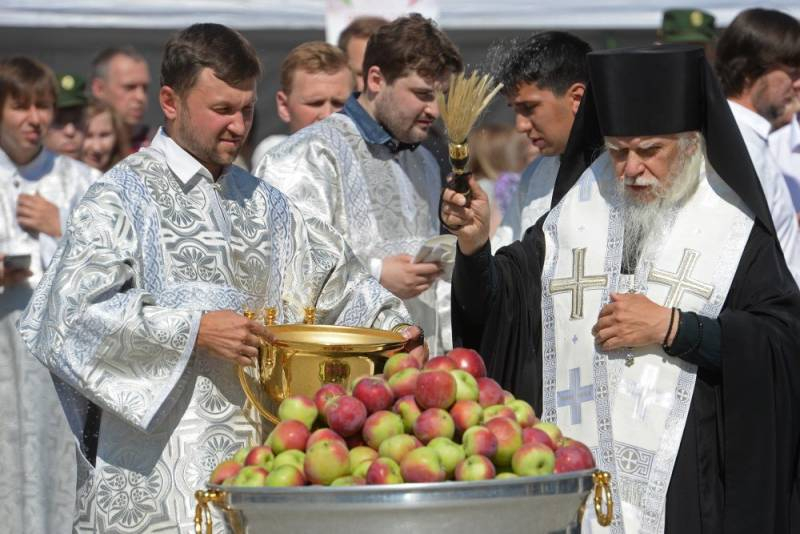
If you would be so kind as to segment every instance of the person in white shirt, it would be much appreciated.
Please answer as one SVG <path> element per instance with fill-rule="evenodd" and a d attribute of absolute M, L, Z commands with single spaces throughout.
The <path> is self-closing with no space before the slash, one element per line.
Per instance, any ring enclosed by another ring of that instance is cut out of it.
<path fill-rule="evenodd" d="M 49 373 L 26 349 L 16 329 L 16 323 L 53 256 L 71 210 L 91 183 L 101 174 L 70 157 L 57 154 L 43 147 L 44 138 L 53 119 L 56 96 L 56 78 L 48 67 L 28 57 L 11 57 L 0 62 L 0 261 L 0 301 L 0 418 L 3 430 L 0 440 L 0 469 L 5 475 L 0 494 L 0 508 L 4 531 L 36 534 L 70 532 L 75 496 L 75 445 Z M 1 265 L 16 257 L 6 270 Z"/>
<path fill-rule="evenodd" d="M 787 183 L 769 148 L 768 140 L 771 131 L 785 121 L 787 107 L 792 104 L 796 92 L 800 87 L 800 22 L 788 15 L 779 11 L 758 8 L 742 11 L 722 33 L 717 48 L 716 70 L 723 90 L 728 99 L 734 117 L 744 139 L 751 159 L 762 186 L 786 261 L 796 281 L 800 282 L 800 230 Z"/>
<path fill-rule="evenodd" d="M 798 222 L 800 224 L 800 113 L 795 113 L 788 124 L 772 132 L 769 137 L 769 143 L 771 151 L 784 177 L 791 196 L 794 209 L 797 214 Z"/>

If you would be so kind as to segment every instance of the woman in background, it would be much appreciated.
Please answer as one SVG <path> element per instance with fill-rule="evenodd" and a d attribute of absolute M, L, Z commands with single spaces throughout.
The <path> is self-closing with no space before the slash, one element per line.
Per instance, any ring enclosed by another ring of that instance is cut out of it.
<path fill-rule="evenodd" d="M 491 205 L 490 236 L 493 235 L 502 220 L 504 211 L 516 191 L 520 178 L 520 174 L 537 154 L 530 154 L 531 143 L 511 126 L 504 124 L 489 124 L 476 129 L 470 136 L 469 143 L 471 155 L 471 170 L 478 183 L 487 194 Z"/>
<path fill-rule="evenodd" d="M 121 119 L 111 107 L 100 101 L 94 100 L 89 103 L 86 114 L 87 118 L 87 130 L 82 149 L 81 160 L 88 165 L 104 172 L 108 171 L 115 164 L 129 154 L 131 149 L 127 131 Z"/>

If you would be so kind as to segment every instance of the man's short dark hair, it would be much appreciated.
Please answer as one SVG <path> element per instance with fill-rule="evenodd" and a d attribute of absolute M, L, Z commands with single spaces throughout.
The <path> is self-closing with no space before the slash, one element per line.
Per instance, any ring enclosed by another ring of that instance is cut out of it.
<path fill-rule="evenodd" d="M 127 57 L 137 62 L 142 62 L 146 63 L 146 58 L 132 46 L 116 46 L 106 48 L 100 51 L 95 57 L 92 62 L 92 66 L 91 79 L 107 79 L 109 65 L 114 58 L 118 56 L 122 56 Z"/>
<path fill-rule="evenodd" d="M 162 60 L 160 86 L 169 86 L 178 94 L 184 94 L 193 87 L 201 71 L 205 68 L 210 68 L 216 77 L 232 86 L 237 86 L 246 81 L 259 78 L 261 74 L 261 65 L 256 52 L 252 45 L 238 32 L 223 25 L 211 23 L 193 24 L 175 35 L 167 42 Z"/>
<path fill-rule="evenodd" d="M 56 77 L 51 69 L 43 63 L 35 59 L 24 56 L 16 56 L 0 60 L 0 114 L 6 101 L 9 97 L 19 101 L 25 106 L 29 105 L 37 98 L 43 96 L 49 97 L 55 107 L 57 92 Z"/>
<path fill-rule="evenodd" d="M 439 29 L 433 21 L 418 14 L 412 14 L 406 17 L 401 17 L 380 28 L 370 37 L 366 47 L 363 69 L 365 87 L 369 69 L 373 66 L 379 67 L 384 78 L 390 84 L 396 79 L 415 72 L 424 78 L 437 78 L 449 72 L 455 73 L 463 70 L 463 64 L 459 51 L 446 35 Z"/>
<path fill-rule="evenodd" d="M 576 83 L 586 84 L 588 80 L 588 73 L 586 55 L 592 50 L 590 45 L 574 35 L 559 31 L 549 31 L 536 34 L 524 39 L 513 39 L 493 44 L 488 55 L 488 67 L 498 81 L 504 84 L 503 92 L 508 95 L 516 93 L 521 83 L 535 84 L 541 89 L 546 89 L 557 95 L 563 95 L 569 87 Z"/>
<path fill-rule="evenodd" d="M 389 23 L 389 21 L 381 17 L 365 16 L 355 18 L 340 34 L 338 40 L 337 45 L 342 51 L 346 53 L 349 42 L 354 38 L 368 39 L 381 27 Z"/>
<path fill-rule="evenodd" d="M 754 8 L 740 12 L 722 33 L 717 45 L 715 66 L 723 90 L 727 96 L 740 95 L 747 85 L 771 70 L 779 66 L 800 67 L 800 22 L 788 14 L 771 9 Z"/>

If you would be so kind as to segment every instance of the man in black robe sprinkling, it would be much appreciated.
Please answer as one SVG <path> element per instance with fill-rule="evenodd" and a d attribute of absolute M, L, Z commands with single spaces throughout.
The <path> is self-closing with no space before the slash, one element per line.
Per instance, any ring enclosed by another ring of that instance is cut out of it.
<path fill-rule="evenodd" d="M 485 195 L 473 184 L 471 201 L 448 189 L 443 196 L 442 219 L 458 237 L 459 250 L 453 280 L 453 321 L 455 344 L 477 348 L 485 357 L 491 375 L 518 396 L 532 402 L 545 420 L 554 421 L 566 434 L 591 446 L 599 468 L 611 473 L 615 511 L 610 532 L 796 532 L 798 443 L 800 432 L 800 293 L 786 266 L 759 182 L 736 124 L 700 48 L 678 45 L 594 52 L 588 55 L 590 81 L 563 157 L 554 192 L 552 209 L 517 242 L 491 255 L 487 242 L 489 213 Z M 583 532 L 602 532 L 588 506 Z"/>

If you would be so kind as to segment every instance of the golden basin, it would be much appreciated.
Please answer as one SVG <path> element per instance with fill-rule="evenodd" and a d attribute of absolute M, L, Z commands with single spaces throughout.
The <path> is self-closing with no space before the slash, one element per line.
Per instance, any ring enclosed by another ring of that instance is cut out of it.
<path fill-rule="evenodd" d="M 325 383 L 338 383 L 347 388 L 356 378 L 381 372 L 385 359 L 402 347 L 406 341 L 402 335 L 396 332 L 367 328 L 309 324 L 291 324 L 268 327 L 277 339 L 272 343 L 266 343 L 261 347 L 255 367 L 240 367 L 238 372 L 240 381 L 247 398 L 270 423 L 277 424 L 277 405 L 288 396 L 299 394 L 311 397 Z"/>

